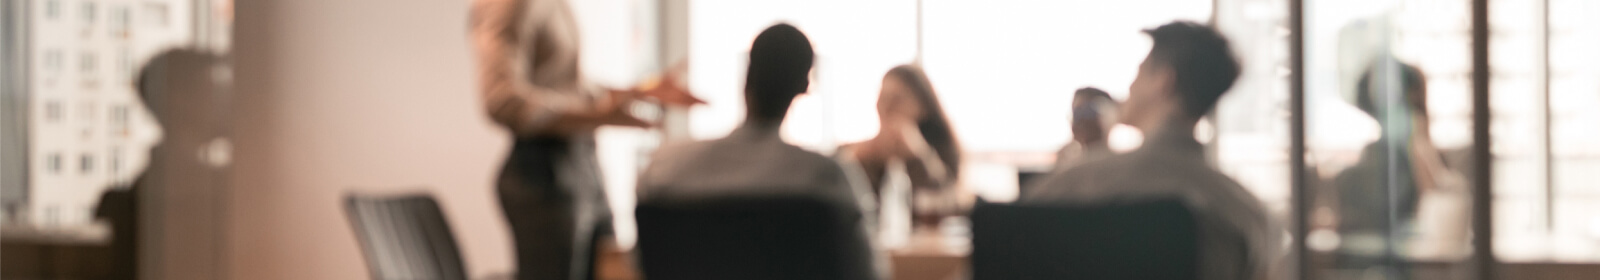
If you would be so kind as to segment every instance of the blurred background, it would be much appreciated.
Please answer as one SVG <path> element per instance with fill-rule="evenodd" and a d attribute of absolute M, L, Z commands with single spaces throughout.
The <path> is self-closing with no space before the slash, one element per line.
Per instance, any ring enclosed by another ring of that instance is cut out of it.
<path fill-rule="evenodd" d="M 1245 68 L 1238 82 L 1196 132 L 1214 165 L 1249 189 L 1286 226 L 1301 214 L 1309 228 L 1285 233 L 1306 239 L 1309 270 L 1326 279 L 1363 279 L 1364 269 L 1347 269 L 1317 256 L 1361 248 L 1366 241 L 1335 232 L 1338 210 L 1327 182 L 1358 163 L 1366 146 L 1380 140 L 1385 126 L 1352 105 L 1352 87 L 1371 57 L 1380 56 L 1417 67 L 1425 76 L 1430 139 L 1450 169 L 1470 179 L 1478 161 L 1488 161 L 1493 249 L 1478 253 L 1464 240 L 1440 237 L 1443 249 L 1402 256 L 1416 270 L 1438 269 L 1440 279 L 1453 279 L 1474 255 L 1487 253 L 1510 266 L 1508 279 L 1545 279 L 1540 272 L 1594 271 L 1601 256 L 1601 114 L 1601 0 L 1488 0 L 1489 126 L 1473 124 L 1472 0 L 1130 0 L 1125 1 L 783 0 L 570 0 L 580 28 L 583 75 L 606 86 L 626 87 L 685 60 L 687 87 L 708 104 L 664 113 L 661 129 L 602 128 L 596 138 L 620 249 L 632 247 L 635 176 L 662 143 L 723 137 L 743 119 L 743 76 L 750 39 L 773 22 L 789 22 L 807 33 L 817 51 L 811 91 L 796 101 L 782 130 L 785 140 L 824 155 L 878 132 L 875 104 L 884 70 L 914 61 L 925 68 L 965 150 L 960 189 L 990 201 L 1015 201 L 1022 174 L 1048 171 L 1058 150 L 1069 141 L 1072 89 L 1096 86 L 1122 101 L 1151 43 L 1139 30 L 1175 20 L 1210 22 L 1227 36 Z M 491 186 L 511 139 L 482 115 L 468 35 L 468 0 L 334 1 L 300 0 L 6 0 L 0 5 L 3 66 L 0 107 L 0 221 L 6 249 L 0 275 L 8 279 L 83 279 L 61 265 L 90 259 L 109 242 L 109 225 L 94 214 L 102 193 L 130 184 L 144 168 L 163 132 L 134 93 L 131 82 L 141 65 L 163 49 L 182 47 L 223 54 L 227 60 L 212 76 L 231 85 L 218 92 L 231 97 L 215 104 L 228 113 L 206 126 L 224 136 L 175 154 L 209 163 L 208 175 L 174 180 L 202 180 L 206 186 L 164 196 L 165 202 L 184 205 L 140 214 L 193 222 L 161 234 L 183 231 L 154 267 L 140 272 L 161 279 L 360 279 L 369 274 L 340 202 L 349 193 L 433 193 L 447 214 L 470 276 L 512 271 L 510 240 Z M 1432 196 L 1419 214 L 1475 221 L 1465 192 Z M 1292 134 L 1292 78 L 1304 75 L 1304 134 Z M 1109 132 L 1114 151 L 1133 150 L 1142 142 L 1139 130 L 1120 125 Z M 1488 129 L 1490 159 L 1472 158 L 1473 131 Z M 1303 2 L 1303 30 L 1292 30 L 1291 1 Z M 1305 163 L 1290 161 L 1294 139 L 1305 140 Z M 1304 40 L 1303 55 L 1290 52 L 1295 35 Z M 1296 187 L 1306 187 L 1307 200 L 1292 198 Z M 1308 171 L 1305 182 L 1291 180 L 1296 169 Z M 1293 201 L 1309 201 L 1305 213 L 1297 213 Z"/>

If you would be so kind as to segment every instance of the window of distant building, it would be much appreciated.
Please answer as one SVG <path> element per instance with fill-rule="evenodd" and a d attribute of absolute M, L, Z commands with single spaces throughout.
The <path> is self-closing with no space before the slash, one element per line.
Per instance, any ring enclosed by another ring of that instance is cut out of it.
<path fill-rule="evenodd" d="M 144 7 L 145 18 L 148 18 L 148 22 L 153 25 L 160 27 L 166 27 L 169 23 L 170 12 L 168 6 L 164 3 L 146 3 Z"/>
<path fill-rule="evenodd" d="M 53 174 L 59 173 L 62 167 L 62 161 L 61 157 L 59 153 L 51 153 L 47 158 L 47 164 L 49 171 Z"/>
<path fill-rule="evenodd" d="M 47 0 L 45 6 L 45 14 L 47 19 L 55 19 L 59 17 L 60 11 L 60 7 L 59 0 Z"/>
<path fill-rule="evenodd" d="M 94 159 L 93 155 L 88 153 L 81 154 L 80 163 L 80 171 L 84 174 L 89 174 L 93 171 L 94 163 Z"/>
<path fill-rule="evenodd" d="M 52 71 L 57 71 L 61 68 L 62 62 L 62 54 L 60 50 L 55 49 L 51 49 L 46 51 L 43 61 L 43 66 L 44 70 L 54 72 Z"/>
<path fill-rule="evenodd" d="M 128 124 L 129 111 L 127 105 L 116 105 L 112 107 L 111 118 L 114 124 L 118 126 L 124 126 Z"/>
<path fill-rule="evenodd" d="M 86 74 L 94 72 L 96 67 L 97 62 L 97 58 L 95 54 L 91 52 L 83 52 L 80 57 L 80 71 Z"/>
<path fill-rule="evenodd" d="M 55 122 L 59 121 L 62 117 L 62 107 L 59 101 L 52 100 L 46 102 L 45 109 L 45 117 L 46 121 L 51 122 Z"/>
<path fill-rule="evenodd" d="M 113 36 L 125 36 L 131 22 L 131 14 L 130 9 L 126 6 L 119 5 L 112 8 L 110 23 L 111 25 L 111 32 Z"/>
<path fill-rule="evenodd" d="M 84 2 L 82 6 L 82 18 L 86 24 L 92 24 L 96 19 L 96 3 L 92 2 Z"/>
<path fill-rule="evenodd" d="M 109 166 L 107 171 L 112 175 L 115 176 L 117 171 L 121 170 L 122 162 L 121 149 L 117 147 L 113 147 L 109 155 L 108 164 Z"/>
<path fill-rule="evenodd" d="M 120 52 L 117 60 L 118 74 L 123 79 L 133 79 L 132 75 L 133 69 L 131 53 L 128 48 L 123 48 Z"/>

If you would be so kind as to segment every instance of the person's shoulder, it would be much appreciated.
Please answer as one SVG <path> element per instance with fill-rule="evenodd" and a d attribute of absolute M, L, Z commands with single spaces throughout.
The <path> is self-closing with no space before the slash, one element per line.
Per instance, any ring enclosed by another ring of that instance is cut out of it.
<path fill-rule="evenodd" d="M 1195 176 L 1189 179 L 1198 185 L 1210 188 L 1211 191 L 1221 194 L 1227 194 L 1229 198 L 1255 200 L 1254 195 L 1247 190 L 1244 185 L 1240 183 L 1228 175 L 1217 169 L 1210 166 L 1200 166 L 1189 172 Z"/>
<path fill-rule="evenodd" d="M 470 11 L 470 20 L 484 20 L 486 16 L 497 15 L 502 15 L 514 13 L 516 9 L 527 1 L 525 0 L 472 0 Z"/>
<path fill-rule="evenodd" d="M 1240 226 L 1246 227 L 1248 232 L 1256 232 L 1248 228 L 1257 228 L 1264 227 L 1271 223 L 1267 208 L 1255 194 L 1230 176 L 1212 168 L 1206 168 L 1199 177 L 1191 179 L 1197 184 L 1191 187 L 1201 196 L 1210 202 L 1206 204 L 1211 211 L 1219 211 L 1219 214 L 1227 216 Z"/>
<path fill-rule="evenodd" d="M 789 144 L 785 144 L 784 149 L 784 153 L 787 159 L 800 166 L 803 166 L 814 172 L 823 172 L 827 173 L 838 172 L 840 166 L 836 158 Z"/>
<path fill-rule="evenodd" d="M 651 158 L 655 160 L 672 159 L 700 153 L 713 145 L 713 140 L 698 140 L 686 142 L 674 143 L 660 146 L 651 153 Z"/>
<path fill-rule="evenodd" d="M 676 143 L 661 146 L 651 153 L 650 162 L 641 176 L 642 178 L 659 178 L 685 172 L 684 168 L 692 168 L 701 156 L 708 151 L 713 151 L 712 142 L 704 140 L 690 142 Z"/>
<path fill-rule="evenodd" d="M 1070 183 L 1074 180 L 1093 179 L 1104 179 L 1113 175 L 1127 173 L 1138 169 L 1138 165 L 1142 164 L 1142 159 L 1130 154 L 1117 154 L 1091 162 L 1076 165 L 1053 173 L 1061 176 L 1051 176 L 1047 182 L 1054 181 L 1062 181 L 1062 183 Z"/>
<path fill-rule="evenodd" d="M 1055 204 L 1084 198 L 1091 194 L 1105 193 L 1102 189 L 1120 185 L 1117 181 L 1121 179 L 1118 174 L 1127 173 L 1134 159 L 1125 154 L 1121 154 L 1098 160 L 1093 163 L 1077 165 L 1052 171 L 1043 178 L 1026 186 L 1027 192 L 1020 193 L 1019 202 L 1028 203 L 1034 203 Z"/>
<path fill-rule="evenodd" d="M 511 6 L 525 2 L 527 0 L 472 0 L 472 7 L 475 9 L 487 8 L 494 9 L 508 8 Z"/>
<path fill-rule="evenodd" d="M 793 173 L 802 174 L 820 183 L 830 183 L 844 180 L 845 174 L 837 156 L 829 156 L 790 144 L 783 143 L 780 153 L 783 162 Z"/>

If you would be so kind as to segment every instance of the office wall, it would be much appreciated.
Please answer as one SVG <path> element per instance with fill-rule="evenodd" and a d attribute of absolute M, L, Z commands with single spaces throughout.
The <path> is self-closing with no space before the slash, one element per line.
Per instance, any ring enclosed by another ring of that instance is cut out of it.
<path fill-rule="evenodd" d="M 481 115 L 466 37 L 468 0 L 274 0 L 237 2 L 234 63 L 236 80 L 235 171 L 232 182 L 225 269 L 229 279 L 367 279 L 367 269 L 340 204 L 344 193 L 428 191 L 439 197 L 465 255 L 472 276 L 511 271 L 511 248 L 492 189 L 494 173 L 509 143 L 507 136 Z"/>

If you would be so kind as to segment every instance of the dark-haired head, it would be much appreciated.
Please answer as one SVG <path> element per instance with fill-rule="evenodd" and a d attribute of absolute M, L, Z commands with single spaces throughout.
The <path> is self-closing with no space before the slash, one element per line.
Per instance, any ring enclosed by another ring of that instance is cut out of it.
<path fill-rule="evenodd" d="M 884 79 L 884 86 L 880 93 L 879 110 L 881 118 L 892 118 L 897 117 L 913 119 L 924 139 L 934 150 L 945 164 L 947 173 L 953 178 L 959 174 L 960 164 L 960 148 L 949 121 L 926 73 L 919 67 L 912 65 L 900 65 L 887 72 Z"/>
<path fill-rule="evenodd" d="M 1115 123 L 1117 102 L 1106 91 L 1093 87 L 1084 87 L 1075 91 L 1072 103 L 1071 131 L 1075 140 L 1084 143 L 1104 143 L 1108 131 Z"/>
<path fill-rule="evenodd" d="M 1110 101 L 1114 99 L 1105 91 L 1095 87 L 1084 87 L 1075 91 L 1073 102 L 1074 106 L 1078 106 L 1090 101 L 1105 100 Z"/>
<path fill-rule="evenodd" d="M 221 65 L 222 60 L 219 56 L 201 51 L 186 49 L 173 49 L 159 53 L 144 64 L 134 82 L 136 93 L 162 126 L 167 126 L 166 122 L 173 119 L 182 118 L 182 116 L 168 116 L 176 110 L 163 110 L 168 106 L 184 106 L 173 102 L 188 102 L 196 100 L 210 100 L 200 97 L 220 90 L 222 86 L 214 75 L 224 74 L 217 71 Z"/>
<path fill-rule="evenodd" d="M 813 64 L 814 54 L 810 41 L 800 30 L 788 24 L 777 24 L 766 29 L 757 36 L 751 48 L 745 90 L 747 109 L 747 118 L 770 120 L 781 120 L 795 97 L 805 92 L 809 85 L 809 74 Z"/>
<path fill-rule="evenodd" d="M 1420 70 L 1413 66 L 1388 59 L 1380 59 L 1371 65 L 1364 73 L 1358 82 L 1356 90 L 1357 94 L 1355 102 L 1357 107 L 1370 115 L 1383 121 L 1384 112 L 1402 109 L 1410 110 L 1412 114 L 1426 114 L 1426 91 L 1424 76 Z M 1388 106 L 1390 104 L 1406 106 Z M 1400 103 L 1391 101 L 1405 102 Z"/>
<path fill-rule="evenodd" d="M 1130 97 L 1123 114 L 1128 123 L 1153 121 L 1138 119 L 1156 116 L 1165 116 L 1182 120 L 1197 120 L 1211 111 L 1221 96 L 1231 88 L 1241 71 L 1226 39 L 1212 27 L 1188 21 L 1178 21 L 1143 31 L 1152 38 L 1152 48 L 1144 63 L 1140 67 L 1140 72 L 1130 89 Z M 1164 107 L 1160 110 L 1172 110 L 1171 114 L 1155 114 L 1146 110 L 1156 110 L 1155 107 Z"/>

